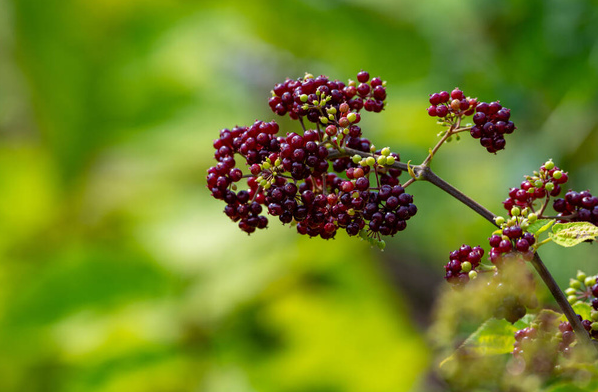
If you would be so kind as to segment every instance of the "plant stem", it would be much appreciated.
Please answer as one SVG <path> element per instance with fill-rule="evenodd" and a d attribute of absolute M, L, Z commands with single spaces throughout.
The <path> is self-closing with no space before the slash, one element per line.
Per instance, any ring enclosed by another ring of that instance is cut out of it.
<path fill-rule="evenodd" d="M 536 252 L 531 262 L 541 278 L 550 291 L 565 316 L 570 323 L 581 342 L 589 347 L 592 343 L 588 333 L 575 313 L 564 294 L 542 261 L 538 253 Z M 469 207 L 492 224 L 498 227 L 493 219 L 497 216 L 490 211 L 435 174 L 427 165 L 423 165 L 411 166 L 417 180 L 423 180 L 431 183 Z M 376 156 L 373 154 L 367 153 L 349 148 L 345 148 L 344 153 L 334 150 L 329 151 L 329 159 L 333 159 L 337 157 L 358 155 L 363 157 Z M 408 165 L 402 162 L 395 162 L 392 167 L 406 171 L 408 170 Z"/>

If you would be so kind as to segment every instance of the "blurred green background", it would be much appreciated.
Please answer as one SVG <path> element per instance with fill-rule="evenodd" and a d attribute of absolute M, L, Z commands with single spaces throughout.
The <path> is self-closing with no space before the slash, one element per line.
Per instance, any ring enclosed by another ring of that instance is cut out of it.
<path fill-rule="evenodd" d="M 332 241 L 302 238 L 271 218 L 270 228 L 248 237 L 222 214 L 222 203 L 211 198 L 205 186 L 205 170 L 214 163 L 212 143 L 222 128 L 276 118 L 266 104 L 271 86 L 287 77 L 297 78 L 307 71 L 347 81 L 363 69 L 388 81 L 388 109 L 379 115 L 365 114 L 361 126 L 377 146 L 390 145 L 406 161 L 421 162 L 440 130 L 425 112 L 429 93 L 458 86 L 485 101 L 500 99 L 511 111 L 518 130 L 507 139 L 507 149 L 491 156 L 470 137 L 443 149 L 433 164 L 438 174 L 498 214 L 508 190 L 550 157 L 570 174 L 572 189 L 597 189 L 598 97 L 598 1 L 586 0 L 435 1 L 343 0 L 234 1 L 132 0 L 0 0 L 0 391 L 80 391 L 323 392 L 444 390 L 434 371 L 436 361 L 425 337 L 432 306 L 446 284 L 441 280 L 449 252 L 464 243 L 486 245 L 491 226 L 437 189 L 417 183 L 411 187 L 420 211 L 407 230 L 389 241 L 385 253 L 342 235 Z M 598 264 L 592 245 L 565 251 L 552 246 L 541 254 L 561 285 L 579 268 L 597 274 Z M 296 131 L 298 125 L 283 119 L 282 131 Z"/>

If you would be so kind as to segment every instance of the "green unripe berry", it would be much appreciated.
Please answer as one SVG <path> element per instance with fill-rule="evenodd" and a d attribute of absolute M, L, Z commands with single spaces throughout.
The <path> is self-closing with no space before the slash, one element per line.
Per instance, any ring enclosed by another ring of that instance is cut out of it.
<path fill-rule="evenodd" d="M 546 191 L 551 192 L 554 188 L 554 184 L 551 182 L 547 182 L 549 183 L 546 183 L 545 187 Z"/>
<path fill-rule="evenodd" d="M 304 103 L 306 103 L 308 100 L 308 95 L 306 94 L 302 94 L 300 97 L 300 101 Z"/>
<path fill-rule="evenodd" d="M 265 188 L 266 190 L 270 188 L 272 184 L 268 181 L 267 180 L 265 185 L 263 185 L 264 190 Z"/>
<path fill-rule="evenodd" d="M 265 170 L 266 170 L 270 169 L 271 165 L 269 161 L 267 160 L 262 164 L 262 168 Z"/>
<path fill-rule="evenodd" d="M 357 117 L 355 112 L 352 112 L 347 115 L 347 119 L 351 122 L 354 122 L 355 121 Z"/>
<path fill-rule="evenodd" d="M 574 289 L 581 289 L 582 284 L 581 283 L 581 282 L 575 279 L 570 279 L 570 282 L 569 286 Z"/>
<path fill-rule="evenodd" d="M 577 300 L 577 296 L 573 295 L 569 296 L 568 295 L 567 300 L 572 305 L 576 303 L 578 299 Z"/>
<path fill-rule="evenodd" d="M 562 171 L 555 171 L 552 176 L 553 176 L 553 178 L 557 179 L 557 180 L 561 178 L 563 174 Z"/>
<path fill-rule="evenodd" d="M 495 218 L 495 223 L 500 226 L 504 224 L 505 222 L 505 218 L 501 216 L 499 216 Z"/>
<path fill-rule="evenodd" d="M 584 281 L 585 286 L 589 287 L 594 285 L 595 283 L 596 285 L 596 276 L 590 276 L 592 277 L 587 277 Z"/>
<path fill-rule="evenodd" d="M 462 271 L 467 273 L 471 271 L 472 270 L 472 266 L 470 262 L 467 261 L 462 263 L 461 264 Z"/>
<path fill-rule="evenodd" d="M 377 242 L 377 245 L 380 250 L 384 250 L 386 245 L 384 240 L 381 240 Z"/>
<path fill-rule="evenodd" d="M 328 118 L 327 118 L 323 116 L 320 117 L 320 122 L 323 124 L 328 124 L 329 121 Z"/>
<path fill-rule="evenodd" d="M 524 221 L 520 224 L 520 228 L 521 227 L 523 231 L 527 231 L 527 230 L 529 227 L 529 223 L 526 219 L 526 221 Z"/>
<path fill-rule="evenodd" d="M 573 288 L 570 287 L 565 290 L 565 294 L 570 295 L 575 295 L 577 292 L 577 290 Z"/>
<path fill-rule="evenodd" d="M 386 164 L 388 165 L 392 165 L 394 164 L 396 159 L 395 158 L 394 156 L 388 156 L 386 160 Z"/>
<path fill-rule="evenodd" d="M 362 159 L 359 163 L 360 165 L 366 167 L 364 166 L 368 166 L 367 160 L 366 159 Z"/>
<path fill-rule="evenodd" d="M 377 163 L 380 165 L 385 165 L 387 162 L 387 157 L 383 155 L 377 158 Z"/>
<path fill-rule="evenodd" d="M 468 275 L 471 280 L 476 279 L 478 275 L 476 271 L 475 270 L 471 270 L 468 274 Z"/>
<path fill-rule="evenodd" d="M 545 169 L 550 170 L 552 170 L 553 169 L 555 165 L 553 161 L 552 160 L 551 158 L 550 160 L 545 163 L 544 165 Z"/>
<path fill-rule="evenodd" d="M 584 271 L 578 270 L 576 277 L 578 281 L 583 282 L 584 282 L 587 277 L 587 275 L 583 272 Z"/>
<path fill-rule="evenodd" d="M 598 321 L 598 311 L 592 309 L 591 312 L 590 317 L 592 321 Z"/>
<path fill-rule="evenodd" d="M 595 331 L 598 330 L 598 322 L 593 322 L 591 325 L 591 329 Z"/>
<path fill-rule="evenodd" d="M 373 166 L 376 162 L 375 158 L 370 156 L 366 158 L 366 164 L 369 166 Z"/>
<path fill-rule="evenodd" d="M 362 160 L 361 156 L 360 156 L 356 154 L 352 157 L 352 159 L 353 163 L 357 164 Z"/>
<path fill-rule="evenodd" d="M 344 128 L 342 131 L 342 132 L 344 135 L 348 135 L 350 131 L 349 130 L 348 128 Z"/>
<path fill-rule="evenodd" d="M 335 107 L 331 107 L 327 109 L 327 113 L 333 115 L 337 113 L 337 109 Z"/>
<path fill-rule="evenodd" d="M 390 154 L 390 148 L 388 147 L 386 147 L 381 150 L 381 154 L 388 157 Z"/>
<path fill-rule="evenodd" d="M 535 181 L 534 184 L 535 187 L 540 188 L 544 185 L 544 182 L 541 180 L 539 179 Z"/>
<path fill-rule="evenodd" d="M 518 216 L 522 213 L 521 212 L 520 208 L 515 206 L 516 207 L 512 207 L 511 212 L 510 210 L 512 216 Z"/>
<path fill-rule="evenodd" d="M 533 222 L 537 221 L 537 214 L 533 213 L 530 213 L 527 218 L 530 224 L 531 223 L 535 223 Z"/>

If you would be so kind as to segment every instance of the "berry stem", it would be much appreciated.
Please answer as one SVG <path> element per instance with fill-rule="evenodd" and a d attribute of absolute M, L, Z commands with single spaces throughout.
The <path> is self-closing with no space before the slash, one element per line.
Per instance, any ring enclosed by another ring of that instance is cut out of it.
<path fill-rule="evenodd" d="M 448 130 L 434 147 L 421 165 L 423 167 L 428 167 L 433 157 L 439 149 L 445 142 L 446 140 L 454 134 L 454 130 L 459 128 L 461 122 L 461 118 L 459 117 L 454 125 L 453 123 Z"/>

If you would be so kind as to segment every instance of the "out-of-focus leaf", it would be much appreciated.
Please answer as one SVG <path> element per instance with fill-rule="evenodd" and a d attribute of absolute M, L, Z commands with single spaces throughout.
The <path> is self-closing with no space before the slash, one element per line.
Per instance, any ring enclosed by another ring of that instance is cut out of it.
<path fill-rule="evenodd" d="M 466 353 L 471 356 L 482 356 L 506 354 L 512 351 L 514 339 L 514 333 L 519 329 L 504 319 L 491 318 L 482 324 L 475 332 L 471 334 L 457 350 L 457 352 L 461 351 Z M 454 360 L 456 353 L 443 360 L 439 366 L 443 366 L 450 361 Z"/>

